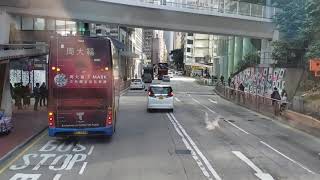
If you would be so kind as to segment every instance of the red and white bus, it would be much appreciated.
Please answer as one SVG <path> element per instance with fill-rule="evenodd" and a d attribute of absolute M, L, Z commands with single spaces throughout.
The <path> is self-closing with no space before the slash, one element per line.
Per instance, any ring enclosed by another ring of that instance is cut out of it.
<path fill-rule="evenodd" d="M 48 88 L 49 92 L 48 101 L 48 112 L 49 136 L 89 135 L 105 135 L 112 136 L 115 131 L 119 104 L 119 64 L 118 51 L 110 39 L 84 37 L 56 37 L 50 43 L 50 50 L 48 74 Z"/>

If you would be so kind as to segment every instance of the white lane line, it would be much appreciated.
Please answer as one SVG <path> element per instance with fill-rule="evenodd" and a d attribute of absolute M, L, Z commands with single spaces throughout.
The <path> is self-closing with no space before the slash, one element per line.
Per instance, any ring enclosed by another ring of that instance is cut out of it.
<path fill-rule="evenodd" d="M 175 98 L 176 101 L 181 102 L 181 100 L 176 97 Z"/>
<path fill-rule="evenodd" d="M 256 172 L 255 174 L 259 179 L 264 180 L 274 180 L 274 179 L 271 175 L 267 173 L 263 173 L 263 171 L 259 168 L 249 159 L 241 152 L 239 151 L 233 151 L 231 152 L 237 156 L 237 157 L 243 161 Z"/>
<path fill-rule="evenodd" d="M 89 150 L 88 155 L 91 155 L 93 151 L 94 147 L 94 145 L 92 145 Z"/>
<path fill-rule="evenodd" d="M 212 103 L 217 104 L 218 102 L 214 100 L 210 99 L 207 99 Z"/>
<path fill-rule="evenodd" d="M 86 167 L 88 162 L 84 162 L 79 172 L 79 175 L 82 175 Z"/>
<path fill-rule="evenodd" d="M 187 149 L 191 151 L 191 154 L 193 158 L 196 162 L 198 166 L 202 172 L 204 176 L 208 178 L 210 180 L 212 180 L 212 177 L 211 179 L 208 171 L 207 171 L 205 167 L 201 161 L 198 156 L 191 147 L 189 143 L 185 138 L 181 131 L 180 130 L 177 126 L 177 125 L 169 114 L 167 112 L 167 115 L 170 121 L 181 138 Z"/>
<path fill-rule="evenodd" d="M 230 124 L 236 128 L 244 133 L 249 135 L 250 133 L 241 128 L 235 124 L 227 120 L 225 122 L 229 123 Z"/>
<path fill-rule="evenodd" d="M 310 173 L 315 174 L 317 174 L 311 170 L 300 163 L 292 159 L 279 151 L 263 141 L 260 141 L 260 143 L 261 143 L 268 147 L 282 156 L 292 162 L 296 164 Z"/>
<path fill-rule="evenodd" d="M 202 104 L 197 100 L 193 98 L 191 99 L 194 101 L 205 108 L 211 112 L 215 114 L 217 114 L 217 113 L 208 107 Z"/>
<path fill-rule="evenodd" d="M 59 180 L 61 178 L 62 174 L 56 174 L 53 179 L 54 180 Z"/>
<path fill-rule="evenodd" d="M 180 129 L 182 133 L 187 139 L 190 143 L 191 145 L 200 157 L 208 169 L 215 178 L 217 180 L 221 180 L 221 178 L 214 169 L 211 164 L 208 160 L 203 154 L 195 143 L 186 132 L 185 130 L 179 122 L 171 112 L 170 114 L 171 116 L 174 121 Z"/>

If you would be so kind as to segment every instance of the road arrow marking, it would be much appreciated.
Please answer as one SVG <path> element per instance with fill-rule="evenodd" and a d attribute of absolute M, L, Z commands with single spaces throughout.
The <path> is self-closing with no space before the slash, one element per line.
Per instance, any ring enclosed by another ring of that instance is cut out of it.
<path fill-rule="evenodd" d="M 237 157 L 243 161 L 256 172 L 255 174 L 259 179 L 264 180 L 274 180 L 274 179 L 270 174 L 262 172 L 263 171 L 259 168 L 249 159 L 242 153 L 239 151 L 233 151 L 231 152 L 237 156 Z"/>

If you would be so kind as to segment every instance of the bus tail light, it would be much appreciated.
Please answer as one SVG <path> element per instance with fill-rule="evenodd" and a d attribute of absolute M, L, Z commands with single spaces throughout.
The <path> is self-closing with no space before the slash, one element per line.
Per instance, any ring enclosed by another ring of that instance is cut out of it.
<path fill-rule="evenodd" d="M 112 125 L 113 117 L 112 108 L 108 108 L 107 115 L 106 125 Z"/>
<path fill-rule="evenodd" d="M 55 127 L 55 122 L 54 113 L 53 112 L 49 112 L 48 115 L 48 120 L 49 126 L 50 128 Z"/>

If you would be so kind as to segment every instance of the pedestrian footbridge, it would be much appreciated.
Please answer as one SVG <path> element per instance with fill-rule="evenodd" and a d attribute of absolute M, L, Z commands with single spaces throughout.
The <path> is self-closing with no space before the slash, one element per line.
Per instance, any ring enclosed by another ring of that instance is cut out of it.
<path fill-rule="evenodd" d="M 235 35 L 259 38 L 264 39 L 272 39 L 274 34 L 274 27 L 271 19 L 275 12 L 275 8 L 260 5 L 228 0 L 213 0 L 212 3 L 198 3 L 203 1 L 187 0 L 176 1 L 164 0 L 54 0 L 1 0 L 0 7 L 9 13 L 26 14 L 38 16 L 68 19 L 104 23 L 112 23 L 129 26 L 158 29 L 191 32 L 205 33 L 227 35 Z"/>

